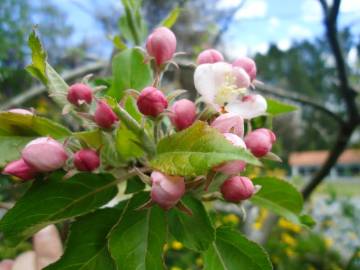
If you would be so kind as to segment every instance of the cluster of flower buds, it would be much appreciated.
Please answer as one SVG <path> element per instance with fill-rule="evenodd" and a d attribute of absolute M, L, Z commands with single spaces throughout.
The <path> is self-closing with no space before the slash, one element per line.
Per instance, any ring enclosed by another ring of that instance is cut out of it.
<path fill-rule="evenodd" d="M 213 49 L 208 49 L 199 54 L 197 60 L 198 65 L 194 74 L 194 81 L 196 89 L 206 103 L 216 109 L 221 114 L 211 122 L 211 126 L 221 132 L 230 143 L 237 147 L 250 150 L 255 157 L 262 157 L 271 151 L 272 146 L 275 142 L 276 138 L 273 132 L 267 129 L 263 128 L 252 131 L 248 131 L 245 136 L 244 121 L 249 121 L 254 118 L 265 114 L 267 109 L 267 102 L 261 95 L 250 92 L 249 87 L 253 85 L 257 71 L 255 62 L 251 59 L 246 57 L 242 57 L 235 60 L 232 64 L 224 62 L 224 58 L 221 53 Z M 246 168 L 246 163 L 241 160 L 236 160 L 223 163 L 213 168 L 214 172 L 220 172 L 230 177 L 224 182 L 221 188 L 221 192 L 225 200 L 233 202 L 238 202 L 250 198 L 255 192 L 255 188 L 251 180 L 247 177 L 239 176 Z"/>
<path fill-rule="evenodd" d="M 41 137 L 29 142 L 24 148 L 21 153 L 21 158 L 11 162 L 6 165 L 2 172 L 3 174 L 10 175 L 20 178 L 22 180 L 30 180 L 36 177 L 37 174 L 51 172 L 63 168 L 68 160 L 69 156 L 63 144 L 49 137 Z M 73 159 L 74 167 L 79 171 L 95 171 L 100 165 L 100 159 L 98 153 L 91 149 L 84 149 L 75 153 Z"/>

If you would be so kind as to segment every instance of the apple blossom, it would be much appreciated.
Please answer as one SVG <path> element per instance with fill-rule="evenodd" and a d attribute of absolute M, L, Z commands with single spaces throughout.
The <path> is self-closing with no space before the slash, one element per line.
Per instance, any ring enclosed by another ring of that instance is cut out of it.
<path fill-rule="evenodd" d="M 80 171 L 93 171 L 97 169 L 99 167 L 100 163 L 100 159 L 98 154 L 95 150 L 89 149 L 82 149 L 75 153 L 74 158 L 74 166 Z"/>
<path fill-rule="evenodd" d="M 250 58 L 246 57 L 243 57 L 239 58 L 232 63 L 233 66 L 240 67 L 244 69 L 250 77 L 251 81 L 253 81 L 256 77 L 257 70 L 255 62 Z"/>
<path fill-rule="evenodd" d="M 145 87 L 141 92 L 137 100 L 137 106 L 140 112 L 145 115 L 147 116 L 151 116 L 155 117 L 157 116 L 165 110 L 168 106 L 168 102 L 164 94 L 159 90 L 153 87 Z"/>
<path fill-rule="evenodd" d="M 112 126 L 118 119 L 117 115 L 113 112 L 112 108 L 106 103 L 106 101 L 101 100 L 97 102 L 97 105 L 96 110 L 94 116 L 94 120 L 99 127 L 107 129 L 112 127 Z"/>
<path fill-rule="evenodd" d="M 233 133 L 240 137 L 243 137 L 244 133 L 244 123 L 243 118 L 233 113 L 224 113 L 217 117 L 211 124 L 212 127 L 215 128 L 222 133 Z"/>
<path fill-rule="evenodd" d="M 170 110 L 171 110 L 170 119 L 172 123 L 176 128 L 178 130 L 182 130 L 192 125 L 193 123 L 196 119 L 196 107 L 195 103 L 189 100 L 185 99 L 183 99 L 176 101 L 172 106 Z"/>
<path fill-rule="evenodd" d="M 147 39 L 146 44 L 146 48 L 149 55 L 155 58 L 155 62 L 159 66 L 170 60 L 173 56 L 176 50 L 176 42 L 177 44 L 176 38 L 173 32 L 169 29 L 165 27 L 159 27 L 152 32 Z"/>
<path fill-rule="evenodd" d="M 179 176 L 172 176 L 166 175 L 160 172 L 154 171 L 151 175 L 152 184 L 151 193 L 151 197 L 152 201 L 158 204 L 163 209 L 167 210 L 175 206 L 184 194 L 185 192 L 185 185 L 184 178 Z"/>
<path fill-rule="evenodd" d="M 90 104 L 92 101 L 93 95 L 92 90 L 88 85 L 81 83 L 77 83 L 70 86 L 68 92 L 67 96 L 67 100 L 72 104 L 76 106 L 80 106 L 84 103 Z"/>
<path fill-rule="evenodd" d="M 203 64 L 209 63 L 213 63 L 220 62 L 224 60 L 223 55 L 218 51 L 214 49 L 208 49 L 203 51 L 198 55 L 198 56 L 196 61 L 198 65 Z"/>
<path fill-rule="evenodd" d="M 255 188 L 252 182 L 249 178 L 245 177 L 237 176 L 232 176 L 223 182 L 220 189 L 223 196 L 225 200 L 236 203 L 238 203 L 243 200 L 249 199 L 255 192 Z"/>
<path fill-rule="evenodd" d="M 12 175 L 17 177 L 23 180 L 27 180 L 32 179 L 34 178 L 36 174 L 36 170 L 30 166 L 21 158 L 21 159 L 13 161 L 7 164 L 2 172 L 3 174 Z"/>
<path fill-rule="evenodd" d="M 235 161 L 231 161 L 225 162 L 225 163 L 214 168 L 213 169 L 214 171 L 223 173 L 227 175 L 233 175 L 237 174 L 241 172 L 245 169 L 246 165 L 245 161 L 239 160 L 233 160 Z M 231 143 L 235 146 L 245 149 L 246 149 L 246 146 L 244 141 L 238 136 L 234 134 L 230 133 L 224 133 L 225 138 Z"/>
<path fill-rule="evenodd" d="M 256 157 L 260 157 L 265 156 L 269 151 L 270 153 L 273 144 L 276 140 L 276 136 L 273 132 L 269 130 L 264 128 L 260 128 L 253 131 L 246 135 L 245 139 L 245 143 L 248 148 Z"/>
<path fill-rule="evenodd" d="M 40 172 L 47 172 L 56 170 L 64 166 L 68 156 L 65 150 L 63 145 L 55 140 L 49 137 L 42 137 L 34 140 L 28 143 L 22 151 L 22 157 L 26 163 L 35 169 Z"/>
<path fill-rule="evenodd" d="M 218 62 L 213 64 L 204 64 L 200 65 L 195 69 L 194 80 L 195 88 L 202 97 L 205 102 L 214 105 L 215 108 L 218 108 L 234 101 L 242 94 L 246 93 L 246 88 L 250 86 L 250 78 L 246 72 L 241 68 L 236 67 L 224 62 Z"/>
<path fill-rule="evenodd" d="M 239 100 L 236 100 L 231 103 L 230 103 L 225 107 L 227 111 L 231 112 L 240 116 L 245 119 L 251 119 L 265 114 L 267 109 L 267 104 L 266 99 L 262 96 L 258 94 L 251 94 L 243 97 Z"/>

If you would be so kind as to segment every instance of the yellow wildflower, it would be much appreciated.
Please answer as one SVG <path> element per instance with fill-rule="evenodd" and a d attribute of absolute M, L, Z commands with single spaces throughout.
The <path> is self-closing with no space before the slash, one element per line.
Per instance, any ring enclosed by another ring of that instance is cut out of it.
<path fill-rule="evenodd" d="M 290 248 L 286 248 L 285 251 L 286 255 L 290 258 L 293 258 L 295 256 L 295 252 L 291 249 Z"/>
<path fill-rule="evenodd" d="M 297 241 L 296 239 L 289 234 L 287 233 L 282 233 L 281 236 L 281 241 L 285 243 L 290 246 L 294 247 L 296 245 Z"/>
<path fill-rule="evenodd" d="M 182 268 L 175 266 L 173 266 L 173 268 L 172 266 L 170 270 L 182 270 Z"/>
<path fill-rule="evenodd" d="M 223 222 L 226 224 L 233 224 L 235 225 L 239 223 L 239 217 L 234 214 L 229 214 L 223 217 Z"/>
<path fill-rule="evenodd" d="M 180 250 L 183 249 L 183 245 L 182 243 L 177 241 L 173 241 L 171 245 L 172 249 L 176 250 Z"/>
<path fill-rule="evenodd" d="M 334 242 L 332 238 L 326 237 L 325 236 L 324 243 L 325 241 L 325 245 L 328 249 L 329 248 L 333 245 L 333 241 Z"/>
<path fill-rule="evenodd" d="M 300 233 L 301 231 L 301 227 L 298 225 L 288 221 L 286 219 L 282 218 L 280 218 L 278 223 L 279 227 L 283 228 L 284 229 L 289 230 L 295 233 Z"/>
<path fill-rule="evenodd" d="M 196 265 L 200 267 L 204 266 L 203 265 L 203 259 L 200 257 L 199 256 L 196 260 Z"/>

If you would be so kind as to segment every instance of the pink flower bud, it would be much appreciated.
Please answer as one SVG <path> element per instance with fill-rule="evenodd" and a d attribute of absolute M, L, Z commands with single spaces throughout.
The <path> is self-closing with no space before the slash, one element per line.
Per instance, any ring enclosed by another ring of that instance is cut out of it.
<path fill-rule="evenodd" d="M 95 150 L 89 149 L 83 149 L 75 153 L 74 158 L 74 166 L 80 171 L 93 171 L 97 169 L 99 167 L 100 163 L 100 159 L 98 154 Z"/>
<path fill-rule="evenodd" d="M 169 29 L 165 27 L 159 27 L 152 32 L 149 36 L 146 42 L 146 48 L 149 55 L 155 58 L 156 64 L 160 66 L 161 65 L 172 58 L 176 50 L 176 42 L 177 44 L 176 38 L 173 32 Z"/>
<path fill-rule="evenodd" d="M 244 122 L 242 118 L 242 117 L 232 113 L 225 113 L 216 118 L 211 124 L 212 127 L 216 129 L 222 133 L 233 133 L 240 137 L 243 137 L 244 133 Z"/>
<path fill-rule="evenodd" d="M 264 128 L 260 128 L 253 131 L 248 134 L 245 138 L 245 142 L 248 149 L 252 152 L 254 156 L 259 157 L 265 156 L 267 153 L 271 151 L 272 145 L 276 141 L 276 137 L 274 133 L 273 132 L 269 130 Z"/>
<path fill-rule="evenodd" d="M 34 114 L 30 111 L 25 109 L 18 108 L 16 108 L 14 109 L 7 110 L 9 111 L 7 112 L 14 113 L 22 115 L 32 115 Z"/>
<path fill-rule="evenodd" d="M 240 67 L 244 69 L 250 77 L 251 81 L 252 81 L 256 78 L 257 70 L 255 62 L 251 59 L 247 57 L 241 57 L 233 62 L 233 66 L 238 67 Z"/>
<path fill-rule="evenodd" d="M 68 157 L 63 145 L 55 140 L 49 137 L 42 137 L 32 141 L 26 145 L 22 152 L 22 157 L 26 163 L 40 172 L 47 172 L 56 170 L 63 167 Z"/>
<path fill-rule="evenodd" d="M 118 119 L 117 115 L 113 112 L 112 108 L 111 108 L 105 101 L 101 100 L 97 102 L 97 105 L 96 110 L 94 115 L 94 119 L 96 123 L 99 127 L 107 129 L 112 127 L 112 126 Z"/>
<path fill-rule="evenodd" d="M 93 96 L 92 89 L 88 86 L 85 84 L 81 83 L 77 83 L 70 86 L 68 92 L 67 96 L 67 100 L 72 104 L 76 106 L 80 106 L 84 103 L 90 104 L 92 101 Z"/>
<path fill-rule="evenodd" d="M 220 62 L 224 60 L 223 55 L 218 51 L 214 49 L 208 49 L 203 51 L 198 55 L 196 63 L 197 61 L 197 65 L 209 63 L 213 63 Z"/>
<path fill-rule="evenodd" d="M 14 262 L 13 260 L 5 259 L 7 260 L 0 261 L 0 270 L 12 270 L 13 268 Z"/>
<path fill-rule="evenodd" d="M 172 105 L 171 109 L 172 113 L 170 115 L 170 120 L 177 130 L 182 130 L 192 125 L 193 123 L 196 119 L 196 108 L 195 103 L 191 101 L 186 99 L 182 99 L 177 101 Z"/>
<path fill-rule="evenodd" d="M 231 161 L 223 163 L 223 164 L 213 168 L 214 171 L 223 173 L 227 175 L 233 175 L 237 174 L 241 172 L 245 169 L 246 165 L 247 164 L 243 161 L 239 160 L 234 160 L 236 161 Z M 243 140 L 238 136 L 234 134 L 230 133 L 224 133 L 225 138 L 235 146 L 246 149 L 246 146 Z"/>
<path fill-rule="evenodd" d="M 3 171 L 2 172 L 3 174 L 12 175 L 17 177 L 23 180 L 27 180 L 32 179 L 35 177 L 36 173 L 35 169 L 34 169 L 26 163 L 23 159 L 18 159 L 20 160 L 13 161 L 6 165 Z"/>
<path fill-rule="evenodd" d="M 152 186 L 151 191 L 151 195 L 152 201 L 156 202 L 163 209 L 167 210 L 175 206 L 184 194 L 185 192 L 185 183 L 183 177 L 166 175 L 159 172 L 155 171 L 151 173 Z"/>
<path fill-rule="evenodd" d="M 168 107 L 168 103 L 164 94 L 159 90 L 153 87 L 147 87 L 142 90 L 137 100 L 137 104 L 139 111 L 143 114 L 147 116 L 151 116 L 155 117 L 159 115 L 161 113 Z"/>
<path fill-rule="evenodd" d="M 249 178 L 245 177 L 237 176 L 233 176 L 224 181 L 221 187 L 221 192 L 225 200 L 228 201 L 232 202 L 237 203 L 243 200 L 249 199 L 254 193 L 255 192 L 255 188 L 252 182 Z"/>

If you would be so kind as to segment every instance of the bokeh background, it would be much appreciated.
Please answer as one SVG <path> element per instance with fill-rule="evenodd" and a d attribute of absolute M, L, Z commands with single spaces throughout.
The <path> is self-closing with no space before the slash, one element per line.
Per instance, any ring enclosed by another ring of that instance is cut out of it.
<path fill-rule="evenodd" d="M 187 53 L 178 60 L 180 70 L 170 69 L 166 75 L 169 82 L 166 87 L 170 89 L 183 88 L 193 91 L 192 70 L 189 65 L 200 51 L 207 48 L 215 48 L 221 51 L 230 62 L 240 56 L 248 56 L 255 59 L 258 69 L 258 79 L 265 84 L 257 90 L 266 95 L 278 98 L 298 107 L 297 111 L 275 118 L 272 126 L 279 139 L 273 151 L 281 156 L 283 163 L 268 162 L 266 171 L 258 169 L 247 173 L 254 176 L 265 174 L 285 178 L 304 191 L 307 212 L 314 216 L 317 225 L 311 230 L 302 228 L 285 220 L 276 218 L 266 211 L 245 205 L 248 214 L 246 220 L 239 206 L 215 204 L 212 209 L 214 223 L 238 227 L 252 238 L 264 244 L 276 269 L 295 270 L 332 269 L 360 270 L 360 136 L 359 121 L 352 121 L 350 105 L 359 108 L 359 100 L 355 95 L 360 89 L 360 0 L 290 0 L 142 0 L 141 10 L 149 32 L 174 8 L 180 8 L 180 15 L 173 29 L 178 39 L 178 50 Z M 61 122 L 61 108 L 56 107 L 37 83 L 23 68 L 30 62 L 30 51 L 27 45 L 28 36 L 35 24 L 48 54 L 48 62 L 66 77 L 69 82 L 79 80 L 88 72 L 104 77 L 110 74 L 109 61 L 116 51 L 113 42 L 114 37 L 120 37 L 126 42 L 133 45 L 123 25 L 124 8 L 121 0 L 0 0 L 0 109 L 5 110 L 14 107 L 34 108 L 38 114 L 51 117 Z M 198 254 L 184 248 L 181 242 L 172 241 L 165 247 L 169 270 L 202 269 L 202 261 Z M 14 201 L 26 187 L 13 184 L 13 180 L 0 176 L 0 206 Z M 31 246 L 26 241 L 16 249 L 7 249 L 0 240 L 0 259 L 10 258 Z M 335 29 L 331 28 L 331 9 L 334 3 L 340 3 Z M 338 38 L 334 42 L 340 46 L 341 66 L 331 38 L 333 33 Z M 134 44 L 142 46 L 143 42 L 139 40 Z M 328 157 L 334 157 L 331 163 Z"/>

